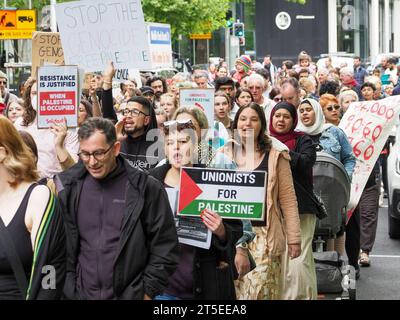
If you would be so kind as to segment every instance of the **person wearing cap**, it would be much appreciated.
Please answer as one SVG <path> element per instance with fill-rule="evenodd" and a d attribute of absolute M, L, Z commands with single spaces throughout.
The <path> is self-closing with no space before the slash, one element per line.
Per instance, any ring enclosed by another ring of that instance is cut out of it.
<path fill-rule="evenodd" d="M 18 97 L 15 95 L 9 92 L 7 88 L 8 77 L 7 76 L 4 72 L 0 71 L 0 91 L 1 95 L 0 102 L 0 114 L 2 114 L 8 104 L 12 102 L 18 102 Z"/>
<path fill-rule="evenodd" d="M 153 89 L 151 87 L 147 86 L 144 86 L 140 88 L 140 92 L 141 91 L 143 97 L 145 97 L 153 106 L 154 102 L 155 94 Z"/>
<path fill-rule="evenodd" d="M 250 57 L 246 55 L 242 55 L 236 60 L 235 65 L 236 72 L 232 75 L 232 78 L 237 81 L 240 82 L 244 76 L 249 75 L 250 75 L 251 71 L 251 59 Z"/>

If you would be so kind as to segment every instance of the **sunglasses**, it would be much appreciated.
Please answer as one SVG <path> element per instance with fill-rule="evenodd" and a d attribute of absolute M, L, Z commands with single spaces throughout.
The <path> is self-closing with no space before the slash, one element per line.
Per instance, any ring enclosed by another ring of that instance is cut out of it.
<path fill-rule="evenodd" d="M 273 99 L 275 102 L 279 102 L 283 101 L 283 98 L 282 97 L 276 97 Z"/>
<path fill-rule="evenodd" d="M 172 130 L 175 129 L 179 131 L 186 129 L 191 129 L 195 130 L 195 128 L 191 120 L 189 119 L 185 119 L 187 120 L 175 120 L 167 121 L 163 123 L 163 129 L 165 134 L 168 134 L 170 130 L 170 127 L 172 127 Z"/>
<path fill-rule="evenodd" d="M 5 84 L 6 86 L 7 82 L 8 81 L 0 81 L 0 84 Z"/>
<path fill-rule="evenodd" d="M 338 110 L 340 109 L 340 105 L 335 105 L 331 106 L 328 106 L 326 109 L 330 112 L 334 111 L 333 110 L 333 109 Z"/>

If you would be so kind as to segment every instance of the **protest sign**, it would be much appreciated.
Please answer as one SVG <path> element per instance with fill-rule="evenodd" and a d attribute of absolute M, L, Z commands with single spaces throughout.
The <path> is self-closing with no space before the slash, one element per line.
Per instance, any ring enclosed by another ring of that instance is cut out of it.
<path fill-rule="evenodd" d="M 59 65 L 64 65 L 64 56 L 59 33 L 43 32 L 34 32 L 32 40 L 32 76 L 35 77 L 36 75 L 37 67 L 50 64 Z"/>
<path fill-rule="evenodd" d="M 339 127 L 345 132 L 352 147 L 356 159 L 356 163 L 352 179 L 350 199 L 347 209 L 348 209 L 348 219 L 356 207 L 373 168 L 384 146 L 389 135 L 399 116 L 400 110 L 400 96 L 393 96 L 382 100 L 374 101 L 352 103 L 340 122 Z"/>
<path fill-rule="evenodd" d="M 151 23 L 147 23 L 148 31 L 150 54 L 151 66 L 153 69 L 160 68 L 170 68 L 173 66 L 172 53 L 171 28 L 169 24 Z"/>
<path fill-rule="evenodd" d="M 128 80 L 135 80 L 137 84 L 137 88 L 139 88 L 143 85 L 142 84 L 140 73 L 138 69 L 117 69 L 115 75 L 113 79 L 114 82 L 122 83 Z"/>
<path fill-rule="evenodd" d="M 38 128 L 48 128 L 54 124 L 64 123 L 66 118 L 68 128 L 69 127 L 77 127 L 79 98 L 78 93 L 79 81 L 78 70 L 78 66 L 44 66 L 38 68 L 38 87 L 37 91 L 38 99 Z"/>
<path fill-rule="evenodd" d="M 176 215 L 177 211 L 178 203 L 178 194 L 179 190 L 176 188 L 166 188 L 167 193 L 169 201 L 174 217 L 179 242 L 189 245 L 199 247 L 205 249 L 210 249 L 211 239 L 212 235 L 210 231 L 201 220 L 200 218 L 188 217 L 180 217 Z"/>
<path fill-rule="evenodd" d="M 146 69 L 150 68 L 150 63 L 148 39 L 141 3 L 135 0 L 85 0 L 56 4 L 56 13 L 66 64 L 78 65 L 87 72 L 104 70 L 109 61 L 113 61 L 116 68 L 131 68 Z"/>
<path fill-rule="evenodd" d="M 250 172 L 230 170 L 195 168 L 181 168 L 180 191 L 178 205 L 178 215 L 199 216 L 204 209 L 209 209 L 216 212 L 222 217 L 232 219 L 245 219 L 257 221 L 264 221 L 264 216 L 266 181 L 266 172 L 262 171 L 254 171 Z"/>
<path fill-rule="evenodd" d="M 200 89 L 196 88 L 192 89 L 187 89 L 183 88 L 179 90 L 180 102 L 180 106 L 194 106 L 198 107 L 202 109 L 206 115 L 210 127 L 213 127 L 214 119 L 214 99 L 215 89 L 209 88 L 211 89 Z"/>

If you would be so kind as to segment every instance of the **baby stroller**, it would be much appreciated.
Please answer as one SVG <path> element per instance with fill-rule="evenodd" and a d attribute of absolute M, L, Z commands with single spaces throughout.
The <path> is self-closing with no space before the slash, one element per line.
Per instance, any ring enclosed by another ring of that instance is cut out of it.
<path fill-rule="evenodd" d="M 343 228 L 345 228 L 346 220 L 346 207 L 350 198 L 351 183 L 343 164 L 332 156 L 323 152 L 318 152 L 316 162 L 313 169 L 313 176 L 314 192 L 322 198 L 329 216 L 321 220 L 317 220 L 314 237 L 314 258 L 316 265 L 318 289 L 319 293 L 341 293 L 341 299 L 355 299 L 355 272 L 354 267 L 348 265 L 340 255 L 334 251 L 326 251 L 326 240 L 335 238 L 337 233 Z"/>

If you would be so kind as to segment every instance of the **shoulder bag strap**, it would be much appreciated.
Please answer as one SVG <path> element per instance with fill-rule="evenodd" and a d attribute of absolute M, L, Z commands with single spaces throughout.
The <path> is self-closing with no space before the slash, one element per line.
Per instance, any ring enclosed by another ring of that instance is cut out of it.
<path fill-rule="evenodd" d="M 24 300 L 28 289 L 28 282 L 22 263 L 18 254 L 15 248 L 14 243 L 1 217 L 0 218 L 0 241 L 5 251 L 9 261 L 11 265 L 19 287 L 22 293 L 23 298 Z"/>

